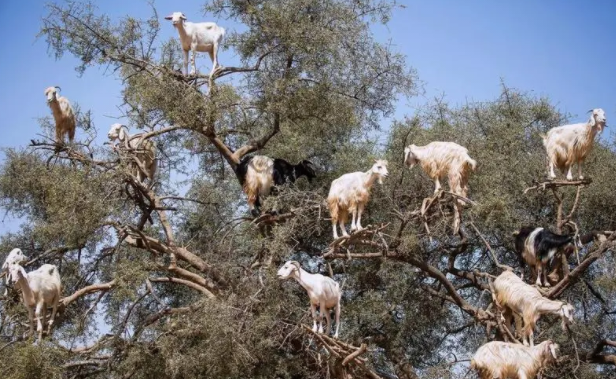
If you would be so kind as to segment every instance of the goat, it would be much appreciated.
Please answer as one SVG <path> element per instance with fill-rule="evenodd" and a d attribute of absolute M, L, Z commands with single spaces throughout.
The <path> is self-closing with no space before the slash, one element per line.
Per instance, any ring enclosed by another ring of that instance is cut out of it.
<path fill-rule="evenodd" d="M 28 260 L 28 257 L 24 255 L 21 249 L 15 247 L 8 255 L 0 270 L 6 272 L 5 283 L 7 286 L 10 284 L 11 278 L 10 270 L 9 269 L 11 265 L 16 264 L 20 264 Z M 5 289 L 4 295 L 7 296 L 7 290 Z"/>
<path fill-rule="evenodd" d="M 185 74 L 188 75 L 188 58 L 189 50 L 192 51 L 192 68 L 191 75 L 197 74 L 195 59 L 197 52 L 207 52 L 209 55 L 213 64 L 210 76 L 213 74 L 218 66 L 218 50 L 225 34 L 225 29 L 212 22 L 203 22 L 199 23 L 187 22 L 186 16 L 181 12 L 174 12 L 170 15 L 165 17 L 166 20 L 171 20 L 174 27 L 178 30 L 180 41 L 184 56 L 184 66 Z"/>
<path fill-rule="evenodd" d="M 74 111 L 70 103 L 67 98 L 62 96 L 58 97 L 58 91 L 62 89 L 58 86 L 50 87 L 45 89 L 45 94 L 47 99 L 47 103 L 51 110 L 55 121 L 55 141 L 58 145 L 64 143 L 64 136 L 68 135 L 69 142 L 72 143 L 74 139 L 76 127 L 76 120 Z"/>
<path fill-rule="evenodd" d="M 531 281 L 536 274 L 536 286 L 542 286 L 549 287 L 550 285 L 547 275 L 549 268 L 549 264 L 559 250 L 574 242 L 573 241 L 573 236 L 569 235 L 559 235 L 540 227 L 536 228 L 535 227 L 525 226 L 518 231 L 513 233 L 515 237 L 515 247 L 522 268 L 525 262 L 531 267 Z"/>
<path fill-rule="evenodd" d="M 130 165 L 132 168 L 132 174 L 136 176 L 141 183 L 147 178 L 153 183 L 157 168 L 158 162 L 156 158 L 156 150 L 153 142 L 143 138 L 143 134 L 136 134 L 129 137 L 127 130 L 129 129 L 124 125 L 115 122 L 111 127 L 108 133 L 108 137 L 110 141 L 118 140 L 121 149 L 134 150 L 136 159 L 138 163 L 134 162 Z"/>
<path fill-rule="evenodd" d="M 565 331 L 568 324 L 573 322 L 573 306 L 562 301 L 552 300 L 543 297 L 537 289 L 523 281 L 511 271 L 504 271 L 493 281 L 493 299 L 495 303 L 502 311 L 506 326 L 509 330 L 514 313 L 522 316 L 524 327 L 521 333 L 524 345 L 534 346 L 534 329 L 537 322 L 542 314 L 555 314 L 560 316 L 562 320 L 562 327 Z"/>
<path fill-rule="evenodd" d="M 43 323 L 45 319 L 48 305 L 52 307 L 52 312 L 48 326 L 48 333 L 51 333 L 51 329 L 54 322 L 57 309 L 61 294 L 61 279 L 56 265 L 44 264 L 38 269 L 27 274 L 23 267 L 18 264 L 12 264 L 9 269 L 11 272 L 11 277 L 16 287 L 22 291 L 23 300 L 24 304 L 28 310 L 30 326 L 29 336 L 33 335 L 33 313 L 35 313 L 37 320 L 37 324 L 38 340 L 41 341 L 43 330 Z"/>
<path fill-rule="evenodd" d="M 455 194 L 466 198 L 468 191 L 468 180 L 470 172 L 475 170 L 477 162 L 470 157 L 466 148 L 453 142 L 447 142 L 435 141 L 423 146 L 411 145 L 406 147 L 404 151 L 405 155 L 405 164 L 412 168 L 419 163 L 424 171 L 435 183 L 435 195 L 441 188 L 440 179 L 448 174 L 448 183 L 451 191 Z M 463 201 L 458 199 L 459 205 L 464 205 Z"/>
<path fill-rule="evenodd" d="M 570 181 L 574 179 L 571 172 L 573 164 L 577 163 L 579 180 L 583 180 L 582 169 L 582 164 L 589 153 L 592 150 L 596 134 L 602 132 L 603 128 L 607 126 L 605 112 L 600 108 L 588 111 L 592 113 L 589 119 L 586 123 L 580 123 L 561 126 L 556 127 L 548 131 L 547 135 L 542 135 L 543 143 L 547 153 L 549 163 L 548 172 L 549 179 L 555 179 L 554 166 L 558 167 L 563 172 L 567 170 L 566 178 Z"/>
<path fill-rule="evenodd" d="M 319 322 L 318 333 L 323 333 L 323 316 L 324 314 L 327 322 L 326 334 L 329 335 L 331 328 L 331 320 L 329 310 L 335 307 L 336 328 L 334 338 L 338 338 L 339 332 L 339 323 L 341 307 L 341 297 L 342 293 L 339 284 L 331 278 L 318 274 L 311 274 L 301 268 L 300 264 L 296 261 L 288 261 L 278 270 L 277 275 L 279 279 L 284 280 L 291 278 L 295 279 L 307 292 L 310 300 L 310 305 L 313 322 L 313 331 L 317 333 L 317 319 Z M 319 317 L 317 318 L 316 311 L 317 305 L 319 308 Z"/>
<path fill-rule="evenodd" d="M 471 361 L 471 368 L 477 371 L 480 379 L 491 379 L 495 378 L 502 379 L 508 378 L 529 379 L 535 378 L 539 371 L 545 368 L 550 364 L 556 361 L 559 345 L 549 340 L 547 340 L 534 347 L 527 347 L 519 344 L 496 341 L 489 342 L 481 346 L 476 352 Z"/>
<path fill-rule="evenodd" d="M 339 223 L 343 236 L 349 236 L 344 226 L 348 219 L 349 210 L 352 214 L 351 231 L 364 229 L 361 225 L 361 217 L 365 206 L 369 199 L 370 194 L 370 190 L 374 182 L 378 179 L 379 183 L 383 185 L 383 178 L 388 177 L 387 160 L 377 160 L 368 172 L 355 172 L 345 174 L 334 180 L 331 185 L 327 200 L 328 206 L 332 219 L 333 235 L 334 239 L 339 239 L 335 223 Z"/>
<path fill-rule="evenodd" d="M 280 186 L 286 183 L 293 183 L 302 176 L 306 176 L 309 181 L 316 177 L 312 162 L 304 160 L 297 164 L 293 165 L 283 159 L 277 158 L 272 159 L 270 157 L 259 155 L 253 156 L 245 156 L 236 167 L 236 174 L 248 198 L 248 203 L 251 214 L 256 217 L 260 214 L 260 199 L 270 195 L 274 186 Z"/>

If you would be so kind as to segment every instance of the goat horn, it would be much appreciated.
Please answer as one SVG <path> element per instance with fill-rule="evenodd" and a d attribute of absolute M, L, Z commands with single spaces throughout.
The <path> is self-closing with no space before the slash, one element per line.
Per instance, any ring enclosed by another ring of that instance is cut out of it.
<path fill-rule="evenodd" d="M 591 109 L 586 112 L 589 113 L 593 112 L 594 109 Z"/>
<path fill-rule="evenodd" d="M 59 86 L 54 86 L 54 88 L 56 88 L 61 91 L 61 87 Z"/>
<path fill-rule="evenodd" d="M 299 262 L 295 261 L 291 261 L 290 263 L 295 266 L 297 267 L 298 271 L 299 271 L 301 267 L 300 266 Z"/>

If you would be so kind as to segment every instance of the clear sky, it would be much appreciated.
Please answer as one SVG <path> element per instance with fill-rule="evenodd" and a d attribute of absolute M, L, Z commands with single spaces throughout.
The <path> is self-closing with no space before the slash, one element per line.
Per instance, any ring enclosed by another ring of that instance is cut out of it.
<path fill-rule="evenodd" d="M 406 55 L 409 64 L 417 69 L 420 79 L 425 83 L 426 95 L 398 105 L 396 117 L 412 114 L 415 106 L 444 93 L 446 99 L 453 103 L 489 100 L 499 95 L 501 77 L 508 86 L 548 96 L 564 111 L 572 113 L 575 121 L 584 121 L 588 108 L 603 107 L 608 118 L 615 117 L 616 73 L 613 50 L 616 25 L 613 21 L 616 2 L 608 0 L 583 1 L 531 0 L 490 1 L 486 0 L 401 0 L 407 7 L 396 10 L 388 27 L 374 26 L 379 41 L 391 41 L 398 51 Z M 49 56 L 44 39 L 36 39 L 42 16 L 46 14 L 43 0 L 5 0 L 0 4 L 0 69 L 0 77 L 4 90 L 0 92 L 0 102 L 2 109 L 0 148 L 25 145 L 41 131 L 36 119 L 50 114 L 43 92 L 47 86 L 60 85 L 64 95 L 81 106 L 82 110 L 92 110 L 100 142 L 104 141 L 109 126 L 119 114 L 121 82 L 101 68 L 91 68 L 81 79 L 74 70 L 77 60 L 67 55 L 58 61 Z M 224 20 L 217 20 L 202 14 L 202 0 L 156 0 L 155 5 L 161 18 L 174 11 L 183 11 L 191 21 L 216 21 L 229 30 L 235 28 Z M 125 15 L 144 17 L 151 15 L 146 0 L 106 0 L 98 2 L 101 11 L 115 19 Z M 162 23 L 161 41 L 178 36 L 170 22 Z M 219 60 L 224 66 L 238 62 L 235 54 L 229 50 L 221 52 Z M 209 58 L 201 54 L 197 61 L 203 71 L 209 69 Z M 9 226 L 0 221 L 0 234 Z"/>

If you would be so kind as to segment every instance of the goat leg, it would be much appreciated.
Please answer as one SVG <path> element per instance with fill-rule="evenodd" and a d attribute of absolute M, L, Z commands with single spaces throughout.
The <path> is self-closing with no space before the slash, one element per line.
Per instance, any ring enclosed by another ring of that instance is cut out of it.
<path fill-rule="evenodd" d="M 317 321 L 316 306 L 314 303 L 310 302 L 311 312 L 313 320 L 313 326 L 312 330 L 313 332 L 317 332 Z"/>

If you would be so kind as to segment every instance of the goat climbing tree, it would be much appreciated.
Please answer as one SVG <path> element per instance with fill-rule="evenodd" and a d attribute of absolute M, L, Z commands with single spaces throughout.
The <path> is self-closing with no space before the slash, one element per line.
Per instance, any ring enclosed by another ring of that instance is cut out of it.
<path fill-rule="evenodd" d="M 564 360 L 547 374 L 554 377 L 595 378 L 612 374 L 616 283 L 613 278 L 616 198 L 612 188 L 616 157 L 610 145 L 597 144 L 584 170 L 593 182 L 553 189 L 523 191 L 545 176 L 545 156 L 539 134 L 567 119 L 549 102 L 506 87 L 494 101 L 452 108 L 440 99 L 428 103 L 411 119 L 381 126 L 383 118 L 391 116 L 399 96 L 412 96 L 418 90 L 415 73 L 391 46 L 377 43 L 367 22 L 386 22 L 396 5 L 390 1 L 217 0 L 207 4 L 208 17 L 215 17 L 229 31 L 218 61 L 224 66 L 213 75 L 187 78 L 177 72 L 182 60 L 177 40 L 162 41 L 159 28 L 170 27 L 153 8 L 150 19 L 109 19 L 92 4 L 72 1 L 49 5 L 41 31 L 56 59 L 67 53 L 79 59 L 78 73 L 96 65 L 111 69 L 123 81 L 121 117 L 156 143 L 162 165 L 154 188 L 139 182 L 127 168 L 127 161 L 98 138 L 85 138 L 85 128 L 78 129 L 76 144 L 59 150 L 42 136 L 33 136 L 31 145 L 7 149 L 0 173 L 0 204 L 8 214 L 25 220 L 19 231 L 1 236 L 0 253 L 19 247 L 31 258 L 27 270 L 48 262 L 60 267 L 64 289 L 56 331 L 37 347 L 22 339 L 27 315 L 14 290 L 0 302 L 0 371 L 9 379 L 42 374 L 54 378 L 238 378 L 464 378 L 470 355 L 487 340 L 508 338 L 490 302 L 488 279 L 508 266 L 521 273 L 510 233 L 526 224 L 550 226 L 555 230 L 571 224 L 581 237 L 598 230 L 606 240 L 584 239 L 584 248 L 561 263 L 569 269 L 546 295 L 573 303 L 579 322 L 564 334 L 549 316 L 541 320 L 537 339 L 552 338 L 560 344 Z M 451 229 L 455 211 L 450 193 L 432 198 L 433 183 L 417 168 L 410 170 L 403 164 L 404 146 L 438 140 L 455 140 L 469 149 L 479 166 L 469 181 L 470 191 L 457 235 Z M 312 184 L 302 179 L 263 202 L 265 212 L 276 202 L 280 214 L 253 219 L 246 211 L 244 195 L 232 171 L 243 155 L 256 152 L 293 161 L 310 158 L 319 169 Z M 371 227 L 348 238 L 332 242 L 329 215 L 324 203 L 331 181 L 344 173 L 368 170 L 375 158 L 388 159 L 390 175 L 383 186 L 375 185 L 364 218 Z M 343 285 L 340 340 L 311 332 L 307 293 L 294 282 L 279 282 L 274 272 L 288 259 L 298 260 L 306 270 L 331 275 Z M 86 131 L 104 136 L 110 125 L 93 125 Z M 384 147 L 370 139 L 376 135 L 387 139 Z M 179 180 L 177 173 L 187 178 L 189 186 Z M 232 65 L 231 51 L 240 58 Z"/>

